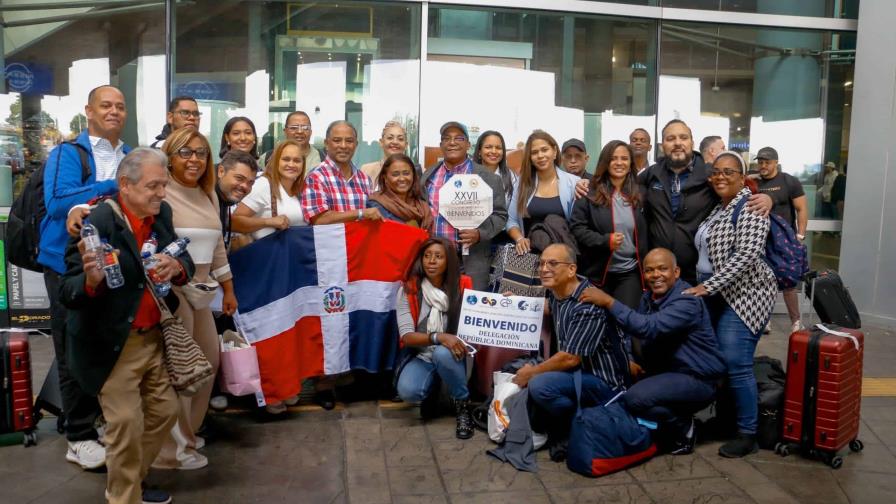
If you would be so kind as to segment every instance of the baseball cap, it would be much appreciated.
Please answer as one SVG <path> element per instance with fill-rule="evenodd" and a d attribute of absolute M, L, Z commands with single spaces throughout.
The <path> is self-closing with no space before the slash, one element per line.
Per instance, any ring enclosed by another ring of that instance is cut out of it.
<path fill-rule="evenodd" d="M 779 160 L 778 153 L 774 148 L 770 147 L 762 147 L 754 158 L 754 160 L 764 159 L 767 160 Z"/>
<path fill-rule="evenodd" d="M 566 151 L 569 147 L 575 147 L 583 152 L 587 152 L 585 144 L 581 140 L 573 138 L 568 140 L 564 142 L 561 148 L 561 153 Z"/>
<path fill-rule="evenodd" d="M 440 129 L 440 134 L 444 134 L 445 130 L 452 127 L 459 129 L 463 132 L 465 136 L 469 139 L 469 136 L 467 128 L 464 124 L 456 121 L 449 121 L 442 125 Z"/>

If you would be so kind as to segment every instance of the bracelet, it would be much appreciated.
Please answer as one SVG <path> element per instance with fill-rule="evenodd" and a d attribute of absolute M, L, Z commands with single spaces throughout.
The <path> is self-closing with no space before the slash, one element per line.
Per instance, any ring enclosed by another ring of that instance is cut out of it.
<path fill-rule="evenodd" d="M 430 335 L 430 341 L 432 345 L 437 345 L 439 344 L 438 337 L 438 332 L 431 332 Z"/>
<path fill-rule="evenodd" d="M 519 239 L 515 240 L 515 243 L 518 243 L 525 239 L 525 237 L 520 237 Z"/>
<path fill-rule="evenodd" d="M 363 215 L 363 211 L 360 209 L 358 209 L 357 217 L 356 220 L 358 221 L 362 220 Z"/>

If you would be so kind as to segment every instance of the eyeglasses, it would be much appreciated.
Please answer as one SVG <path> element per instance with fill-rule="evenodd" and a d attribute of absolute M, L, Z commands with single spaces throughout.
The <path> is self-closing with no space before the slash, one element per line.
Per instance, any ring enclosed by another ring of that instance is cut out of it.
<path fill-rule="evenodd" d="M 206 159 L 209 153 L 209 149 L 203 148 L 195 149 L 195 150 L 188 147 L 183 147 L 176 152 L 183 160 L 188 160 L 195 154 L 198 159 L 202 160 Z"/>
<path fill-rule="evenodd" d="M 197 119 L 201 117 L 202 113 L 199 111 L 193 111 L 180 109 L 175 112 L 182 118 L 186 119 L 192 117 Z"/>
<path fill-rule="evenodd" d="M 291 126 L 287 126 L 285 129 L 291 132 L 308 131 L 312 130 L 310 125 L 293 125 Z"/>
<path fill-rule="evenodd" d="M 552 270 L 557 268 L 561 264 L 570 265 L 575 263 L 553 260 L 549 260 L 545 261 L 540 259 L 537 263 L 537 268 L 540 270 L 546 266 Z"/>
<path fill-rule="evenodd" d="M 467 141 L 467 137 L 461 135 L 460 136 L 456 136 L 452 137 L 448 136 L 442 136 L 441 138 L 441 142 L 444 143 L 452 143 L 450 142 L 459 143 L 463 143 Z"/>
<path fill-rule="evenodd" d="M 723 176 L 726 178 L 731 178 L 737 174 L 742 174 L 739 170 L 731 169 L 726 168 L 721 170 L 717 169 L 712 170 L 708 173 L 710 178 L 717 178 Z"/>

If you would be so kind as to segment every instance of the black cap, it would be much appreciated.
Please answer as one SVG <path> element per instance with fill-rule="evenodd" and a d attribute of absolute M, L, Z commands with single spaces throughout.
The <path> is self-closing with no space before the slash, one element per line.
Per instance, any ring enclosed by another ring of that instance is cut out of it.
<path fill-rule="evenodd" d="M 581 140 L 573 138 L 568 140 L 564 142 L 561 148 L 561 153 L 566 152 L 567 148 L 574 147 L 582 151 L 587 153 L 585 144 Z"/>
<path fill-rule="evenodd" d="M 444 134 L 445 130 L 452 127 L 460 129 L 464 134 L 469 141 L 469 136 L 467 128 L 464 124 L 456 121 L 449 121 L 442 125 L 440 129 L 440 134 Z"/>
<path fill-rule="evenodd" d="M 754 160 L 764 159 L 765 160 L 779 160 L 778 153 L 774 148 L 770 147 L 764 147 L 759 150 L 757 154 L 754 158 Z"/>

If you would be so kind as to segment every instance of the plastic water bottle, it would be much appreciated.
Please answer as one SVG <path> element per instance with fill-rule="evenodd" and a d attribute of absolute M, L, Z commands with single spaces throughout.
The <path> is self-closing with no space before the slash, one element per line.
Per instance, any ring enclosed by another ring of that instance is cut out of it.
<path fill-rule="evenodd" d="M 187 246 L 190 242 L 190 239 L 187 237 L 182 237 L 172 242 L 161 251 L 162 254 L 166 254 L 174 257 L 178 256 L 187 250 Z"/>
<path fill-rule="evenodd" d="M 141 257 L 147 253 L 150 255 L 152 255 L 156 253 L 158 246 L 157 234 L 154 231 L 147 240 L 143 244 L 141 248 Z"/>
<path fill-rule="evenodd" d="M 152 286 L 154 291 L 158 297 L 166 297 L 171 288 L 171 282 L 163 282 L 159 280 L 154 270 L 158 266 L 159 260 L 148 252 L 143 252 L 141 255 L 144 268 L 152 282 Z"/>
<path fill-rule="evenodd" d="M 85 218 L 82 223 L 80 234 L 81 238 L 84 242 L 86 251 L 93 252 L 97 264 L 101 269 L 103 266 L 103 246 L 97 229 Z"/>
<path fill-rule="evenodd" d="M 106 240 L 102 240 L 103 260 L 103 270 L 106 280 L 107 285 L 110 289 L 114 289 L 123 286 L 125 282 L 117 256 L 113 248 Z"/>

